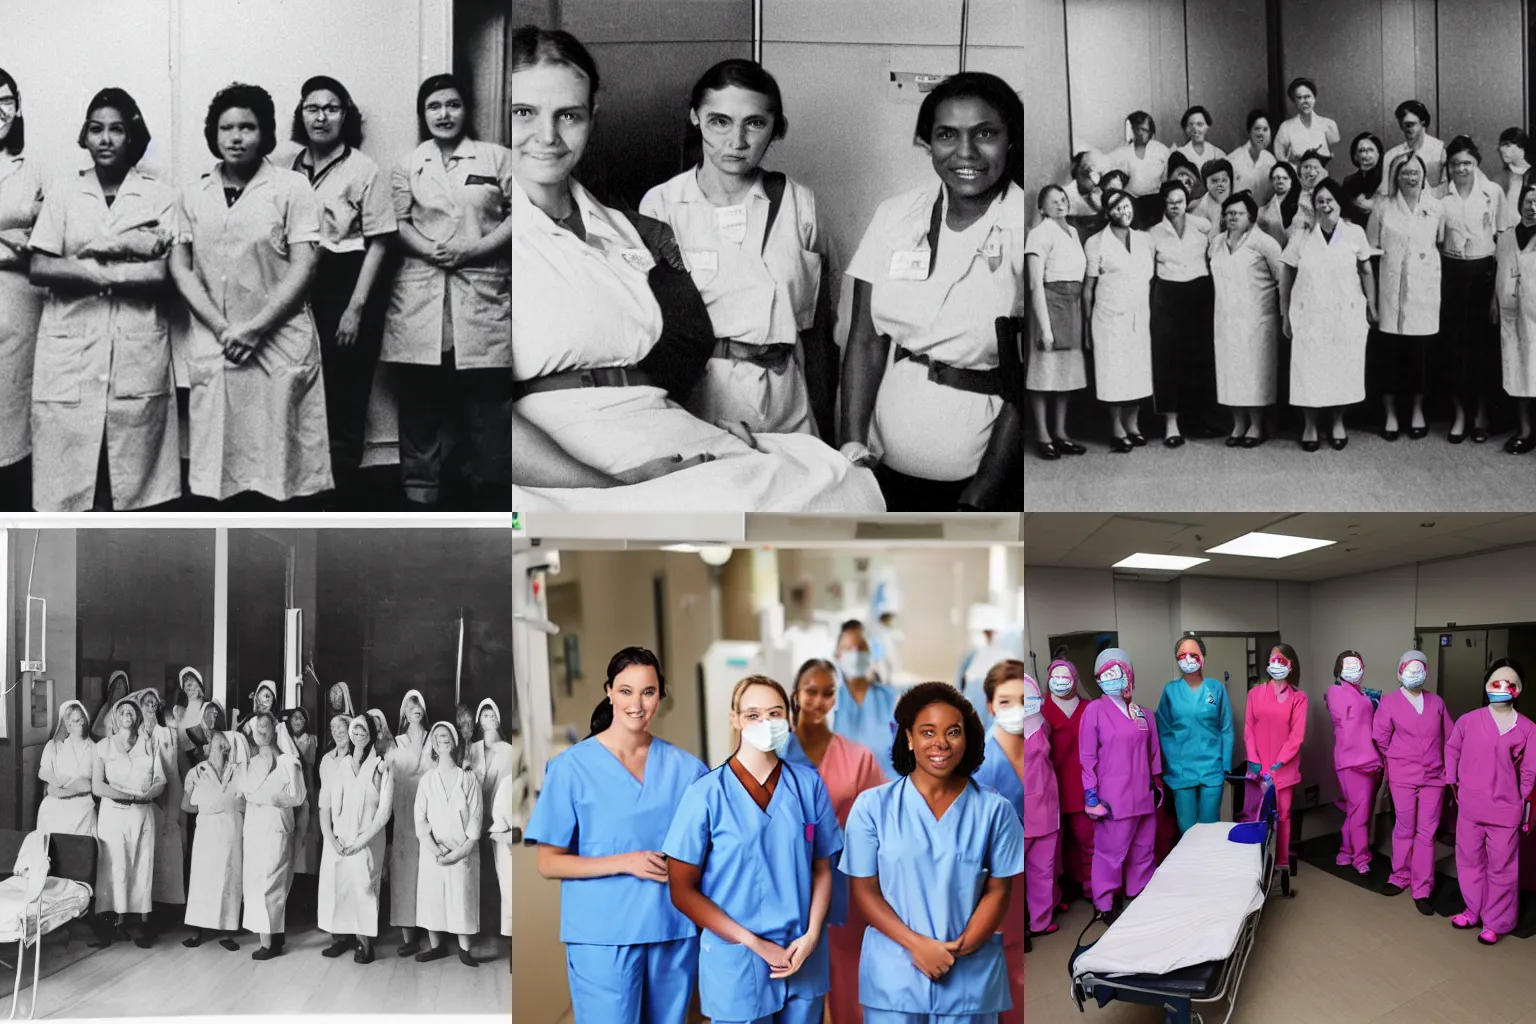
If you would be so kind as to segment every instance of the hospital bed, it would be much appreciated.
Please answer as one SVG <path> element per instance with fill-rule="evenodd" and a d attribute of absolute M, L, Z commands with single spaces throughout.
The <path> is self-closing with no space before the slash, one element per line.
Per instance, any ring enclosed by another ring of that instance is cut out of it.
<path fill-rule="evenodd" d="M 1084 937 L 1101 919 L 1090 921 L 1078 938 L 1069 962 L 1073 997 L 1080 1011 L 1091 998 L 1101 1008 L 1114 1000 L 1163 1007 L 1166 1024 L 1203 1024 L 1200 1006 L 1219 1012 L 1220 1003 L 1228 1004 L 1223 1023 L 1232 1019 L 1241 979 L 1255 941 L 1260 914 L 1278 875 L 1283 896 L 1291 896 L 1287 865 L 1277 861 L 1277 815 L 1274 789 L 1265 783 L 1258 822 L 1239 825 L 1224 823 L 1194 825 L 1157 869 L 1146 888 L 1096 941 L 1084 945 Z M 1253 842 L 1234 842 L 1229 836 L 1240 828 Z M 1248 781 L 1241 775 L 1227 776 L 1239 788 Z"/>

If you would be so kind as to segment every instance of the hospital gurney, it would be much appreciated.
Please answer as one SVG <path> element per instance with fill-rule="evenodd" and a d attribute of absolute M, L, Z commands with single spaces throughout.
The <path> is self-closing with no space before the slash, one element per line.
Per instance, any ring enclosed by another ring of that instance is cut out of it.
<path fill-rule="evenodd" d="M 1082 931 L 1069 961 L 1073 997 L 1081 1012 L 1086 1001 L 1093 998 L 1101 1008 L 1114 1000 L 1163 1007 L 1166 1024 L 1201 1024 L 1195 1005 L 1229 1003 L 1223 1023 L 1232 1019 L 1241 978 L 1255 941 L 1258 919 L 1278 872 L 1284 895 L 1290 896 L 1288 868 L 1276 858 L 1278 811 L 1273 786 L 1265 781 L 1258 823 L 1194 825 L 1159 867 L 1145 889 L 1097 940 L 1084 946 L 1083 938 L 1100 918 L 1096 917 Z M 1248 842 L 1233 841 L 1233 830 L 1250 833 Z M 1240 791 L 1246 777 L 1227 775 Z"/>
<path fill-rule="evenodd" d="M 28 1019 L 35 1013 L 40 978 L 41 940 L 44 935 L 87 913 L 92 904 L 93 888 L 79 876 L 94 878 L 95 840 L 92 836 L 50 835 L 35 831 L 26 835 L 15 858 L 14 873 L 0 882 L 0 944 L 16 942 L 18 950 L 10 1018 L 15 1018 L 27 946 L 34 946 L 34 973 Z M 54 868 L 49 848 L 59 860 L 59 876 L 49 874 Z"/>

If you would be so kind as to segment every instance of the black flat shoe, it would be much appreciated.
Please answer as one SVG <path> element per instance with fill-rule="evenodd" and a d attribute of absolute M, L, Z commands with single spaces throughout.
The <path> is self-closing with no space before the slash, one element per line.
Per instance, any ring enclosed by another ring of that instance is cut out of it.
<path fill-rule="evenodd" d="M 1142 447 L 1147 444 L 1147 440 L 1144 435 L 1137 433 L 1131 433 L 1127 435 L 1131 444 L 1135 447 Z"/>
<path fill-rule="evenodd" d="M 1504 446 L 1504 450 L 1511 454 L 1523 454 L 1536 449 L 1536 437 L 1522 437 L 1516 436 L 1509 439 Z"/>
<path fill-rule="evenodd" d="M 1391 883 L 1388 883 L 1380 889 L 1381 894 L 1391 897 L 1401 894 L 1404 890 L 1403 888 Z"/>
<path fill-rule="evenodd" d="M 280 955 L 280 951 L 275 948 L 261 947 L 252 953 L 251 958 L 258 961 L 265 961 L 276 957 Z"/>
<path fill-rule="evenodd" d="M 1486 443 L 1489 438 L 1489 432 L 1484 428 L 1474 428 L 1470 435 L 1473 443 L 1480 444 Z"/>
<path fill-rule="evenodd" d="M 1400 434 L 1399 429 L 1386 430 L 1384 429 L 1381 433 L 1382 438 L 1388 442 L 1392 442 L 1397 440 Z"/>
<path fill-rule="evenodd" d="M 203 936 L 200 932 L 193 936 L 182 941 L 183 946 L 189 948 L 197 948 L 205 941 Z"/>
<path fill-rule="evenodd" d="M 1048 441 L 1037 442 L 1037 453 L 1040 459 L 1047 461 L 1053 461 L 1060 458 L 1060 453 L 1055 443 Z"/>
<path fill-rule="evenodd" d="M 1172 449 L 1180 447 L 1185 444 L 1185 438 L 1181 435 L 1172 435 L 1165 438 L 1164 443 L 1165 447 Z"/>
<path fill-rule="evenodd" d="M 1128 453 L 1132 451 L 1135 446 L 1129 437 L 1117 437 L 1111 440 L 1111 451 L 1117 453 Z"/>
<path fill-rule="evenodd" d="M 418 953 L 414 956 L 415 962 L 430 962 L 450 955 L 451 951 L 447 941 L 435 947 Z"/>
<path fill-rule="evenodd" d="M 1336 450 L 1343 450 L 1348 444 L 1349 438 L 1346 436 L 1342 438 L 1331 438 L 1330 441 L 1331 446 Z"/>
<path fill-rule="evenodd" d="M 229 951 L 238 951 L 240 948 L 239 943 L 231 938 L 227 937 L 219 940 L 219 945 Z"/>
<path fill-rule="evenodd" d="M 470 967 L 478 967 L 479 964 L 468 950 L 461 948 L 458 951 L 458 957 L 461 963 Z"/>
<path fill-rule="evenodd" d="M 1251 435 L 1245 435 L 1241 440 L 1241 446 L 1245 448 L 1255 448 L 1261 445 L 1265 442 L 1266 438 L 1262 434 L 1257 436 Z"/>
<path fill-rule="evenodd" d="M 1314 440 L 1309 441 L 1303 440 L 1299 442 L 1302 449 L 1309 453 L 1317 452 L 1320 448 L 1321 444 L 1320 440 Z"/>
<path fill-rule="evenodd" d="M 416 955 L 420 950 L 419 941 L 414 941 L 397 946 L 397 956 L 403 958 Z"/>
<path fill-rule="evenodd" d="M 1073 456 L 1085 454 L 1087 452 L 1087 448 L 1069 439 L 1061 438 L 1054 442 L 1058 450 L 1063 454 Z"/>
<path fill-rule="evenodd" d="M 1224 442 L 1225 446 L 1231 448 L 1239 447 L 1243 444 L 1244 438 L 1242 435 L 1229 435 Z"/>
<path fill-rule="evenodd" d="M 355 944 L 354 940 L 347 938 L 343 938 L 336 941 L 322 950 L 322 956 L 329 958 L 335 958 L 340 956 L 350 949 L 354 948 Z"/>
<path fill-rule="evenodd" d="M 1447 439 L 1451 445 L 1459 445 L 1465 440 L 1466 434 L 1464 433 L 1448 433 Z"/>
<path fill-rule="evenodd" d="M 1425 916 L 1434 916 L 1434 910 L 1431 901 L 1426 897 L 1415 898 L 1414 903 L 1418 912 Z"/>
<path fill-rule="evenodd" d="M 1409 438 L 1415 440 L 1421 439 L 1427 436 L 1428 432 L 1427 426 L 1410 427 L 1408 431 Z"/>
<path fill-rule="evenodd" d="M 375 955 L 372 949 L 364 950 L 360 948 L 354 954 L 353 958 L 355 963 L 362 964 L 368 964 L 374 961 Z"/>

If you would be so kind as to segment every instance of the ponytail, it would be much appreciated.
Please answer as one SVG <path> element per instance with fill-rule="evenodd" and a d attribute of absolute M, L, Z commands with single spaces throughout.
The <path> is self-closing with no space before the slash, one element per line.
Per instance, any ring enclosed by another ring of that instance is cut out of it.
<path fill-rule="evenodd" d="M 613 705 L 608 693 L 612 689 L 616 677 L 626 669 L 637 665 L 651 668 L 656 675 L 659 697 L 664 700 L 667 695 L 664 675 L 658 657 L 647 648 L 631 645 L 622 649 L 613 655 L 608 664 L 604 686 L 605 696 L 593 710 L 590 720 L 589 738 L 608 729 L 613 724 Z"/>

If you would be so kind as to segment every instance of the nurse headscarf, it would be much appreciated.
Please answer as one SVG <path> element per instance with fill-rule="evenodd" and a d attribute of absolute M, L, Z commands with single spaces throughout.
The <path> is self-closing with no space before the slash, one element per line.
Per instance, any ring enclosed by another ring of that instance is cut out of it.
<path fill-rule="evenodd" d="M 185 684 L 189 676 L 195 680 L 199 688 L 201 701 L 207 702 L 209 696 L 204 680 L 199 670 L 192 666 L 185 666 L 178 675 L 178 687 L 182 693 L 186 693 Z"/>
<path fill-rule="evenodd" d="M 378 737 L 374 735 L 378 724 L 370 714 L 359 714 L 349 718 L 343 715 L 333 716 L 332 723 L 337 718 L 342 718 L 347 722 L 349 749 L 349 757 L 356 745 L 351 736 L 351 729 L 360 723 L 368 731 L 370 738 L 368 742 L 368 756 L 379 756 L 378 745 Z M 332 750 L 340 748 L 333 746 Z"/>
<path fill-rule="evenodd" d="M 374 741 L 375 749 L 382 755 L 388 752 L 394 743 L 393 736 L 388 727 L 387 720 L 381 711 L 377 709 L 369 709 L 365 715 L 374 722 Z"/>
<path fill-rule="evenodd" d="M 92 726 L 91 733 L 98 738 L 103 738 L 113 731 L 110 726 L 109 718 L 117 702 L 128 695 L 130 683 L 127 673 L 121 670 L 116 670 L 109 676 L 104 703 Z M 114 691 L 120 691 L 115 698 Z"/>
<path fill-rule="evenodd" d="M 276 745 L 281 753 L 298 758 L 299 753 L 285 722 L 279 718 L 280 713 L 280 705 L 275 681 L 270 680 L 261 680 L 253 693 L 253 708 L 255 704 L 255 695 L 265 689 L 271 696 L 271 702 L 268 712 L 273 718 Z M 254 712 L 241 725 L 239 730 L 254 739 L 251 729 L 251 724 L 260 712 Z"/>
<path fill-rule="evenodd" d="M 1118 696 L 1129 704 L 1134 690 L 1134 671 L 1128 653 L 1122 649 L 1110 648 L 1100 652 L 1095 661 L 1094 672 L 1095 682 L 1099 681 L 1106 673 L 1118 668 L 1119 673 L 1111 678 L 1124 678 L 1124 688 Z"/>
<path fill-rule="evenodd" d="M 334 739 L 334 725 L 338 720 L 344 722 L 348 730 L 348 741 L 350 746 L 350 729 L 352 724 L 360 719 L 367 720 L 365 715 L 354 716 L 343 713 L 337 713 L 330 716 L 327 722 L 326 733 L 326 748 L 327 752 L 338 750 L 339 746 Z"/>
<path fill-rule="evenodd" d="M 477 706 L 473 722 L 473 742 L 507 742 L 502 726 L 502 717 L 498 706 L 492 698 L 485 698 Z M 490 736 L 486 735 L 481 719 L 484 712 L 488 708 L 495 714 L 497 721 L 497 726 L 492 730 Z"/>
<path fill-rule="evenodd" d="M 65 700 L 60 706 L 57 721 L 51 739 L 55 744 L 60 744 L 70 736 L 67 726 L 67 714 L 72 708 L 78 709 L 85 724 L 85 728 L 83 738 L 89 741 L 90 735 L 91 719 L 83 703 L 76 699 Z"/>
<path fill-rule="evenodd" d="M 434 722 L 430 728 L 426 740 L 426 756 L 434 766 L 439 762 L 434 744 L 434 737 L 438 730 L 445 730 L 453 737 L 454 746 L 452 757 L 453 762 L 456 766 L 463 767 L 464 755 L 459 733 L 455 725 L 445 721 Z"/>
<path fill-rule="evenodd" d="M 1057 670 L 1062 668 L 1072 684 L 1072 689 L 1066 694 L 1057 694 L 1064 697 L 1077 695 L 1078 674 L 1075 665 L 1067 659 L 1057 658 L 1048 664 L 1047 675 L 1047 686 L 1051 685 L 1050 680 L 1061 675 Z"/>
<path fill-rule="evenodd" d="M 349 685 L 344 682 L 338 682 L 331 685 L 327 692 L 327 707 L 334 713 L 344 713 L 349 719 L 357 716 L 358 712 L 354 710 Z M 338 694 L 341 698 L 339 709 L 336 700 Z"/>
<path fill-rule="evenodd" d="M 112 704 L 107 720 L 109 737 L 115 737 L 122 731 L 117 719 L 117 713 L 120 708 L 126 705 L 132 707 L 136 714 L 135 734 L 131 741 L 130 746 L 147 735 L 144 712 L 142 706 L 131 696 L 124 696 Z"/>
<path fill-rule="evenodd" d="M 395 735 L 404 735 L 407 731 L 409 723 L 407 716 L 407 705 L 414 696 L 422 710 L 423 724 L 426 725 L 430 720 L 426 714 L 425 698 L 419 690 L 411 689 L 403 696 L 400 706 L 397 729 Z"/>

